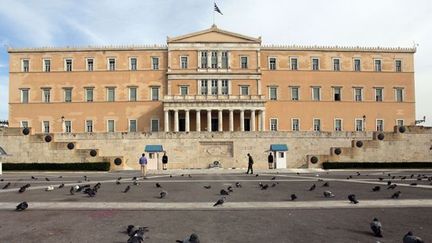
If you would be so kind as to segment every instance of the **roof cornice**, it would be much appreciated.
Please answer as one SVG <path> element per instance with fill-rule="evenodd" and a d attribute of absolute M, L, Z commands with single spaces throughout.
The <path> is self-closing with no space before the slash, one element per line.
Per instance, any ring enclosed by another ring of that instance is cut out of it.
<path fill-rule="evenodd" d="M 375 52 L 408 53 L 416 53 L 416 47 L 372 47 L 350 46 L 329 46 L 307 45 L 284 45 L 268 44 L 261 46 L 261 50 L 276 50 L 285 51 L 283 50 L 290 51 L 328 51 L 351 52 Z"/>

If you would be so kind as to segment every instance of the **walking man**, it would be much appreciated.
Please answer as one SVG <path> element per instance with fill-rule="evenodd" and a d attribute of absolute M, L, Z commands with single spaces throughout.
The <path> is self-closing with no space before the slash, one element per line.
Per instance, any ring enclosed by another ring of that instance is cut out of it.
<path fill-rule="evenodd" d="M 164 152 L 164 155 L 162 157 L 163 170 L 167 170 L 168 156 L 167 157 L 166 152 Z"/>
<path fill-rule="evenodd" d="M 246 173 L 247 174 L 248 174 L 250 170 L 251 174 L 253 174 L 253 164 L 254 162 L 252 157 L 249 153 L 247 154 L 248 158 L 248 169 Z"/>
<path fill-rule="evenodd" d="M 146 178 L 147 170 L 147 158 L 145 157 L 145 153 L 143 153 L 141 158 L 139 159 L 139 163 L 141 167 L 141 173 L 143 178 Z"/>

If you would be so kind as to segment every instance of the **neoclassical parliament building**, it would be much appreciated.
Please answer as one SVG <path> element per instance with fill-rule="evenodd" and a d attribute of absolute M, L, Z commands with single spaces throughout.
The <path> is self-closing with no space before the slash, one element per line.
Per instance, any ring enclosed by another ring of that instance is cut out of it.
<path fill-rule="evenodd" d="M 393 131 L 394 126 L 413 125 L 415 121 L 414 60 L 415 48 L 402 48 L 277 45 L 263 45 L 261 39 L 223 30 L 214 25 L 209 29 L 176 37 L 168 37 L 166 45 L 46 48 L 10 48 L 9 127 L 31 127 L 33 133 L 99 133 L 122 132 L 185 132 L 206 131 L 210 132 L 253 131 Z"/>

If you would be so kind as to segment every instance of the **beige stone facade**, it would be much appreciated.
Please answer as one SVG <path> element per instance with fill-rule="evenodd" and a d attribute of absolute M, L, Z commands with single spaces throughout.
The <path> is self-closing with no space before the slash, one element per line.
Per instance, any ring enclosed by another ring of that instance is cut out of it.
<path fill-rule="evenodd" d="M 10 59 L 9 122 L 11 127 L 30 126 L 33 134 L 44 133 L 77 133 L 136 132 L 199 132 L 288 131 L 310 132 L 315 130 L 324 131 L 393 131 L 393 126 L 414 124 L 415 115 L 414 67 L 413 62 L 414 48 L 387 48 L 292 46 L 266 46 L 261 44 L 261 38 L 254 38 L 222 30 L 213 25 L 210 29 L 182 36 L 167 39 L 167 45 L 111 47 L 9 49 Z"/>

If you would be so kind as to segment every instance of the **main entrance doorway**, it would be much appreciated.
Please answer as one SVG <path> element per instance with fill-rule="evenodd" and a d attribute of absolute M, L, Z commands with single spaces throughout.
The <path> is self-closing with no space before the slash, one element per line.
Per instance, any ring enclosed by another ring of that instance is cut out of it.
<path fill-rule="evenodd" d="M 211 123 L 211 131 L 218 131 L 218 119 L 216 118 L 212 118 Z"/>
<path fill-rule="evenodd" d="M 245 118 L 244 121 L 244 130 L 246 131 L 250 131 L 251 126 L 250 125 L 250 118 Z"/>

